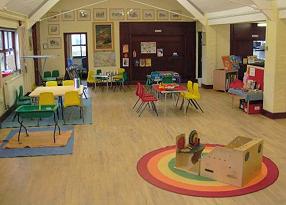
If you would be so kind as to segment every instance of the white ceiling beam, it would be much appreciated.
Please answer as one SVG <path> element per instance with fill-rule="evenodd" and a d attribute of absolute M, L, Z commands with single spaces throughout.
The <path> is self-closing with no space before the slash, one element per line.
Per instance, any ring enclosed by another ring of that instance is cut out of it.
<path fill-rule="evenodd" d="M 196 20 L 198 20 L 201 24 L 205 25 L 207 24 L 207 20 L 206 16 L 202 13 L 193 5 L 187 0 L 177 0 L 177 2 L 178 2 L 189 12 L 194 16 Z"/>
<path fill-rule="evenodd" d="M 0 10 L 0 17 L 2 17 L 8 19 L 19 21 L 25 21 L 27 20 L 27 16 L 17 13 L 5 10 Z"/>
<path fill-rule="evenodd" d="M 212 25 L 229 24 L 241 23 L 250 22 L 265 21 L 266 19 L 265 15 L 261 13 L 253 13 L 255 14 L 250 14 L 235 16 L 231 16 L 218 18 L 210 19 L 208 21 L 208 25 Z"/>
<path fill-rule="evenodd" d="M 273 19 L 272 16 L 272 2 L 268 0 L 250 0 L 256 5 L 257 9 L 258 9 L 266 16 L 268 20 L 272 20 Z"/>
<path fill-rule="evenodd" d="M 260 12 L 250 7 L 246 6 L 245 7 L 241 7 L 236 9 L 232 9 L 226 10 L 215 12 L 207 13 L 206 15 L 208 19 L 212 19 L 226 17 L 236 16 L 252 14 L 256 13 L 260 13 Z"/>
<path fill-rule="evenodd" d="M 30 28 L 37 22 L 41 19 L 41 17 L 45 15 L 53 6 L 57 4 L 60 0 L 49 0 L 41 7 L 29 18 L 28 22 L 27 27 Z"/>

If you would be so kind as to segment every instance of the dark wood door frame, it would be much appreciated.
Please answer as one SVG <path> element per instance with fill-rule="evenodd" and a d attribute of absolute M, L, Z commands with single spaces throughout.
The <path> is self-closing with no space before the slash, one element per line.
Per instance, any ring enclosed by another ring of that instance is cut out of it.
<path fill-rule="evenodd" d="M 67 42 L 66 44 L 67 40 L 67 35 L 78 34 L 85 34 L 86 36 L 86 50 L 87 66 L 87 72 L 89 69 L 88 52 L 88 36 L 87 32 L 65 32 L 64 35 L 64 48 L 65 64 L 66 69 L 67 67 Z"/>

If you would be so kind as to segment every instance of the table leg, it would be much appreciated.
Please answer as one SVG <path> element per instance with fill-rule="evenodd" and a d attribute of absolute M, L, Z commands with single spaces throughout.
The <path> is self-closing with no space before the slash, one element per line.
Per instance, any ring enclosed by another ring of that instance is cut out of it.
<path fill-rule="evenodd" d="M 164 111 L 166 116 L 166 106 L 167 98 L 167 94 L 166 92 L 164 98 L 165 96 L 165 104 L 164 102 L 165 106 L 164 104 Z"/>
<path fill-rule="evenodd" d="M 56 113 L 54 113 L 54 120 L 55 124 L 53 136 L 54 144 L 56 141 L 55 137 L 56 129 L 58 126 L 59 134 L 60 136 L 60 128 L 58 124 L 58 121 L 56 119 Z"/>
<path fill-rule="evenodd" d="M 18 142 L 20 141 L 20 137 L 22 126 L 25 130 L 26 134 L 26 136 L 29 136 L 27 130 L 27 128 L 23 125 L 23 121 L 24 120 L 20 121 L 19 113 L 18 115 L 18 121 L 20 125 L 19 131 L 18 134 Z"/>

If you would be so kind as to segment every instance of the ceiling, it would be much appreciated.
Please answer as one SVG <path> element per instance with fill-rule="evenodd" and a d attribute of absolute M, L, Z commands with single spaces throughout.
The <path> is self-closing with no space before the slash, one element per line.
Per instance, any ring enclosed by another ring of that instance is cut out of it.
<path fill-rule="evenodd" d="M 208 13 L 221 11 L 243 7 L 248 6 L 252 7 L 253 6 L 253 2 L 250 0 L 187 0 L 196 7 L 203 13 Z"/>
<path fill-rule="evenodd" d="M 30 16 L 39 8 L 46 2 L 49 0 L 0 0 L 0 8 L 4 9 L 5 10 L 11 11 L 26 15 L 26 16 Z"/>

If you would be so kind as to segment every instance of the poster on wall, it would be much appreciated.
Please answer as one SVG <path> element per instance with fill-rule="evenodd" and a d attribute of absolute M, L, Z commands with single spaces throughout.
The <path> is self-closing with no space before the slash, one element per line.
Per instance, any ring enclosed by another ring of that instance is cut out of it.
<path fill-rule="evenodd" d="M 164 49 L 161 48 L 157 49 L 157 57 L 163 57 L 163 50 Z"/>
<path fill-rule="evenodd" d="M 141 42 L 141 53 L 144 54 L 156 54 L 156 42 Z"/>
<path fill-rule="evenodd" d="M 145 66 L 147 67 L 151 67 L 152 65 L 152 59 L 151 58 L 147 58 L 145 61 Z"/>
<path fill-rule="evenodd" d="M 122 47 L 122 51 L 124 54 L 129 52 L 129 48 L 128 44 L 124 44 Z"/>
<path fill-rule="evenodd" d="M 116 59 L 115 52 L 113 51 L 104 51 L 100 52 L 95 52 L 94 55 L 94 66 L 97 67 L 101 67 L 116 66 Z"/>
<path fill-rule="evenodd" d="M 122 62 L 123 67 L 129 67 L 129 58 L 124 58 L 123 57 Z"/>
<path fill-rule="evenodd" d="M 93 26 L 94 35 L 94 39 L 95 45 L 94 44 L 95 51 L 102 50 L 113 50 L 113 23 L 94 23 Z"/>
<path fill-rule="evenodd" d="M 145 67 L 146 60 L 144 59 L 140 59 L 140 67 Z"/>

